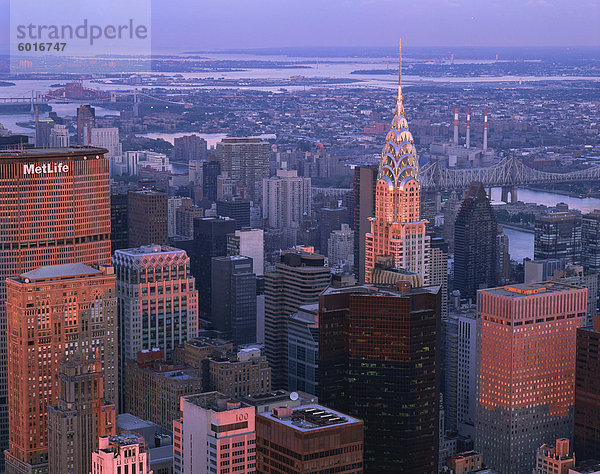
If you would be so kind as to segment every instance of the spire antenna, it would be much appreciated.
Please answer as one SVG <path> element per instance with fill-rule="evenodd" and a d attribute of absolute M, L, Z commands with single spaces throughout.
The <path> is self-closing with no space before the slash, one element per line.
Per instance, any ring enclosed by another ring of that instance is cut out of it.
<path fill-rule="evenodd" d="M 398 99 L 401 99 L 402 97 L 401 83 L 402 79 L 402 52 L 401 37 L 399 40 L 399 63 L 398 84 Z"/>

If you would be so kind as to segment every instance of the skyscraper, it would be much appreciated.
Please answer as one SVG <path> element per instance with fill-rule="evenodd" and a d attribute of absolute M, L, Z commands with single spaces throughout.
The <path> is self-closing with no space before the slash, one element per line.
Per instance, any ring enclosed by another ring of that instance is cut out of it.
<path fill-rule="evenodd" d="M 277 170 L 277 175 L 268 179 L 264 179 L 263 186 L 263 217 L 266 221 L 267 227 L 277 229 L 291 228 L 298 229 L 300 228 L 305 217 L 311 215 L 311 178 L 298 177 L 296 170 Z"/>
<path fill-rule="evenodd" d="M 116 284 L 116 292 L 119 303 L 118 314 L 119 339 L 121 348 L 119 366 L 122 375 L 125 359 L 136 359 L 138 351 L 158 348 L 164 351 L 165 358 L 169 358 L 174 348 L 197 336 L 198 326 L 197 292 L 194 278 L 190 272 L 190 260 L 185 251 L 169 246 L 154 245 L 128 249 L 117 250 L 113 258 L 113 263 L 117 277 Z"/>
<path fill-rule="evenodd" d="M 600 393 L 598 389 L 600 385 L 600 316 L 596 316 L 593 327 L 579 328 L 577 331 L 576 356 L 574 413 L 574 439 L 575 451 L 579 459 L 600 459 Z"/>
<path fill-rule="evenodd" d="M 582 264 L 586 270 L 594 272 L 599 275 L 599 284 L 600 282 L 600 210 L 597 209 L 590 213 L 583 216 L 582 221 Z M 596 297 L 600 297 L 600 293 Z"/>
<path fill-rule="evenodd" d="M 217 144 L 216 153 L 217 158 L 221 165 L 221 172 L 227 173 L 230 178 L 236 181 L 241 181 L 248 191 L 248 199 L 255 202 L 261 202 L 263 198 L 263 179 L 269 178 L 269 143 L 261 140 L 260 138 L 226 138 Z"/>
<path fill-rule="evenodd" d="M 207 153 L 207 144 L 206 140 L 194 134 L 174 138 L 173 159 L 175 161 L 181 161 L 185 162 L 202 160 L 206 159 Z"/>
<path fill-rule="evenodd" d="M 534 255 L 534 260 L 553 259 L 560 259 L 568 263 L 577 265 L 581 264 L 582 238 L 582 215 L 577 211 L 555 211 L 551 212 L 547 212 L 536 219 L 535 224 Z"/>
<path fill-rule="evenodd" d="M 129 247 L 138 247 L 144 245 L 158 244 L 161 245 L 168 243 L 168 195 L 151 189 L 144 189 L 128 193 L 128 223 Z"/>
<path fill-rule="evenodd" d="M 0 244 L 3 258 L 0 267 L 0 472 L 3 467 L 3 453 L 8 447 L 7 365 L 6 358 L 6 294 L 5 279 L 46 265 L 73 263 L 110 263 L 110 190 L 109 161 L 104 157 L 105 149 L 87 148 L 38 149 L 4 152 L 0 163 L 0 206 L 3 210 L 2 219 L 4 231 L 0 235 Z"/>
<path fill-rule="evenodd" d="M 217 178 L 221 173 L 221 163 L 218 161 L 207 161 L 202 164 L 203 170 L 202 180 L 202 184 L 203 196 L 210 201 L 215 202 L 217 199 Z"/>
<path fill-rule="evenodd" d="M 227 255 L 240 255 L 252 258 L 253 262 L 253 272 L 258 276 L 264 275 L 264 231 L 261 229 L 242 229 L 235 231 L 235 234 L 231 234 L 227 236 Z"/>
<path fill-rule="evenodd" d="M 92 144 L 92 130 L 95 126 L 95 108 L 90 105 L 82 105 L 77 108 L 77 144 L 80 146 L 88 146 Z"/>
<path fill-rule="evenodd" d="M 69 147 L 69 134 L 66 125 L 57 124 L 52 127 L 50 134 L 50 147 Z"/>
<path fill-rule="evenodd" d="M 217 215 L 221 217 L 228 217 L 235 220 L 237 230 L 250 227 L 250 202 L 239 198 L 221 199 L 217 201 Z"/>
<path fill-rule="evenodd" d="M 340 207 L 336 208 L 323 208 L 318 211 L 318 225 L 320 234 L 319 247 L 319 252 L 325 256 L 329 257 L 328 250 L 328 241 L 333 231 L 341 229 L 343 224 L 348 223 L 348 209 L 344 207 Z"/>
<path fill-rule="evenodd" d="M 59 396 L 59 383 L 60 363 L 64 356 L 71 357 L 80 354 L 88 358 L 99 357 L 104 375 L 104 388 L 107 401 L 117 402 L 117 354 L 115 278 L 112 267 L 102 267 L 95 269 L 83 264 L 67 264 L 41 267 L 6 280 L 8 322 L 7 327 L 10 445 L 6 461 L 7 473 L 44 472 L 48 469 L 48 408 L 56 404 Z"/>
<path fill-rule="evenodd" d="M 395 472 L 420 474 L 437 472 L 439 389 L 438 345 L 439 335 L 439 286 L 410 289 L 408 283 L 400 281 L 398 290 L 365 286 L 338 289 L 328 288 L 319 298 L 319 377 L 318 394 L 320 403 L 363 420 L 365 425 L 365 473 Z"/>
<path fill-rule="evenodd" d="M 355 167 L 354 180 L 354 267 L 354 273 L 357 274 L 359 283 L 364 283 L 365 279 L 365 237 L 371 228 L 370 218 L 375 214 L 375 193 L 377 181 L 378 169 L 377 165 Z"/>
<path fill-rule="evenodd" d="M 478 365 L 479 384 L 476 423 L 476 449 L 482 453 L 487 464 L 502 474 L 530 474 L 536 461 L 532 454 L 545 440 L 572 437 L 575 372 L 576 329 L 582 325 L 587 309 L 587 290 L 553 282 L 539 282 L 482 290 L 478 294 L 478 311 L 480 315 L 478 333 L 479 360 Z"/>
<path fill-rule="evenodd" d="M 253 266 L 252 257 L 232 256 L 214 257 L 211 264 L 212 268 L 211 278 L 212 284 L 212 302 L 211 319 L 215 328 L 223 333 L 226 339 L 231 340 L 237 345 L 253 343 L 257 341 L 256 331 L 257 325 L 257 303 L 256 276 L 253 272 Z"/>
<path fill-rule="evenodd" d="M 277 389 L 287 387 L 287 357 L 288 353 L 287 340 L 287 326 L 288 316 L 298 310 L 299 306 L 318 302 L 318 295 L 330 284 L 331 278 L 330 269 L 324 266 L 324 257 L 317 254 L 312 254 L 296 251 L 283 252 L 280 262 L 275 265 L 275 271 L 265 273 L 265 352 L 272 370 L 272 386 Z"/>
<path fill-rule="evenodd" d="M 110 236 L 111 244 L 111 253 L 118 249 L 126 248 L 129 246 L 128 227 L 128 195 L 125 193 L 111 193 L 110 198 L 111 220 L 111 232 Z"/>
<path fill-rule="evenodd" d="M 48 409 L 48 457 L 50 474 L 74 473 L 90 473 L 92 468 L 90 455 L 98 446 L 98 438 L 104 436 L 112 436 L 116 434 L 117 422 L 116 408 L 114 404 L 104 402 L 103 369 L 101 361 L 97 357 L 89 358 L 77 354 L 63 360 L 60 365 L 60 373 L 58 377 L 58 402 Z"/>
<path fill-rule="evenodd" d="M 448 316 L 448 244 L 441 238 L 433 237 L 435 238 L 431 238 L 430 257 L 430 285 L 439 285 L 441 288 L 440 294 L 441 298 L 441 317 L 444 318 Z"/>
<path fill-rule="evenodd" d="M 419 219 L 420 207 L 420 187 L 418 181 L 418 159 L 413 138 L 409 130 L 404 108 L 401 84 L 401 49 L 400 57 L 398 91 L 394 116 L 381 155 L 376 188 L 375 217 L 371 218 L 371 229 L 365 238 L 365 282 L 371 282 L 371 274 L 378 256 L 393 256 L 395 266 L 421 275 L 427 285 L 428 279 L 429 236 L 426 235 L 425 221 Z"/>
<path fill-rule="evenodd" d="M 227 235 L 233 233 L 236 229 L 235 220 L 227 218 L 196 218 L 194 221 L 194 239 L 184 245 L 190 257 L 191 271 L 196 280 L 196 284 L 198 291 L 198 309 L 200 314 L 205 318 L 210 315 L 212 302 L 212 257 L 227 256 Z"/>
<path fill-rule="evenodd" d="M 472 185 L 460 208 L 455 223 L 454 288 L 460 290 L 462 298 L 468 298 L 475 299 L 477 290 L 481 288 L 489 288 L 495 286 L 497 281 L 497 224 L 496 217 L 482 184 L 478 183 Z"/>

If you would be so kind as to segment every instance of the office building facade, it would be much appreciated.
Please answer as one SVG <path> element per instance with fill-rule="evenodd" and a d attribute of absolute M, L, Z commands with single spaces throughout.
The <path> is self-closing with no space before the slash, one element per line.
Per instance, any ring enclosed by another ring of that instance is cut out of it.
<path fill-rule="evenodd" d="M 241 181 L 247 190 L 249 200 L 256 202 L 261 202 L 263 198 L 263 180 L 269 177 L 269 143 L 261 140 L 260 138 L 226 138 L 217 144 L 216 149 L 216 155 L 221 167 L 221 172 L 227 173 L 230 178 L 236 181 Z"/>
<path fill-rule="evenodd" d="M 311 188 L 311 178 L 298 177 L 296 170 L 277 170 L 277 175 L 267 179 L 265 178 L 263 184 L 263 217 L 266 222 L 267 227 L 275 229 L 297 229 L 301 228 L 304 218 L 311 215 L 311 203 L 312 199 Z"/>
<path fill-rule="evenodd" d="M 87 148 L 33 149 L 3 153 L 0 163 L 0 189 L 1 217 L 5 231 L 0 236 L 3 258 L 3 262 L 0 266 L 0 471 L 3 465 L 3 453 L 8 447 L 8 419 L 6 341 L 6 278 L 16 276 L 42 266 L 58 264 L 75 263 L 93 264 L 110 262 L 111 248 L 110 236 L 111 230 L 109 160 L 104 157 L 105 149 Z"/>
<path fill-rule="evenodd" d="M 576 330 L 581 326 L 587 310 L 587 290 L 555 282 L 539 282 L 481 290 L 478 294 L 478 313 L 480 317 L 478 333 L 478 380 L 475 448 L 483 454 L 486 464 L 503 474 L 529 474 L 534 467 L 535 461 L 532 455 L 546 439 L 571 438 L 573 433 L 573 409 L 574 401 Z"/>
<path fill-rule="evenodd" d="M 233 341 L 235 345 L 256 343 L 257 317 L 257 291 L 256 276 L 253 272 L 253 262 L 250 257 L 237 256 L 214 257 L 211 264 L 212 268 L 211 280 L 212 284 L 212 299 L 211 320 L 215 329 L 221 332 L 225 338 Z"/>
<path fill-rule="evenodd" d="M 118 308 L 119 338 L 121 348 L 119 366 L 122 374 L 127 359 L 136 360 L 138 352 L 157 348 L 163 350 L 165 358 L 169 358 L 173 350 L 184 342 L 197 336 L 198 326 L 198 295 L 195 285 L 195 280 L 190 271 L 190 260 L 185 251 L 167 246 L 154 245 L 116 251 L 113 260 L 116 277 L 116 292 L 119 304 Z"/>
<path fill-rule="evenodd" d="M 282 254 L 281 261 L 276 264 L 274 271 L 265 273 L 265 351 L 272 370 L 273 388 L 284 388 L 287 383 L 287 369 L 288 339 L 287 330 L 288 316 L 297 310 L 301 305 L 312 304 L 316 303 L 321 292 L 330 284 L 331 278 L 330 269 L 324 266 L 324 257 L 317 254 L 310 254 L 298 251 L 289 251 Z"/>
<path fill-rule="evenodd" d="M 181 419 L 174 421 L 174 472 L 184 474 L 222 474 L 235 472 L 256 473 L 256 460 L 255 407 L 245 406 L 238 401 L 218 392 L 208 392 L 203 394 L 181 397 Z"/>
<path fill-rule="evenodd" d="M 600 459 L 600 392 L 598 388 L 600 384 L 600 317 L 596 316 L 593 327 L 581 328 L 577 330 L 576 353 L 574 416 L 574 448 L 579 459 Z"/>
<path fill-rule="evenodd" d="M 582 254 L 582 215 L 577 211 L 554 211 L 543 214 L 535 220 L 534 260 L 555 259 L 563 260 L 567 263 L 577 265 L 581 264 Z"/>
<path fill-rule="evenodd" d="M 477 289 L 494 287 L 497 282 L 497 223 L 495 213 L 482 185 L 474 183 L 463 201 L 455 222 L 454 253 L 454 288 L 461 292 L 461 297 L 475 301 Z"/>
<path fill-rule="evenodd" d="M 7 455 L 6 471 L 10 473 L 33 472 L 48 472 L 48 408 L 56 404 L 59 396 L 60 360 L 80 354 L 88 358 L 99 357 L 104 376 L 104 391 L 107 400 L 116 403 L 118 382 L 117 359 L 115 278 L 112 267 L 101 267 L 97 269 L 81 264 L 67 264 L 42 267 L 6 280 L 8 323 L 7 327 L 10 445 Z M 35 395 L 39 403 L 30 404 Z M 29 374 L 27 378 L 22 377 L 23 373 Z"/>
<path fill-rule="evenodd" d="M 116 419 L 117 415 L 114 403 L 106 403 L 104 396 L 104 373 L 101 360 L 95 356 L 91 359 L 78 354 L 62 360 L 58 380 L 58 402 L 48 409 L 48 448 L 49 474 L 74 473 L 91 473 L 91 453 L 98 448 L 98 437 L 112 436 L 116 435 L 117 424 Z"/>
<path fill-rule="evenodd" d="M 365 425 L 365 472 L 437 473 L 438 463 L 439 371 L 437 349 L 439 345 L 439 287 L 413 288 L 401 282 L 398 290 L 363 286 L 326 290 L 319 298 L 319 379 L 318 394 L 320 403 L 363 420 Z"/>
<path fill-rule="evenodd" d="M 168 195 L 158 191 L 150 189 L 141 189 L 143 190 L 133 191 L 128 194 L 128 223 L 129 247 L 136 247 L 154 244 L 164 245 L 168 243 Z"/>
<path fill-rule="evenodd" d="M 333 465 L 336 473 L 363 473 L 363 421 L 316 404 L 308 404 L 296 408 L 286 407 L 273 408 L 271 412 L 256 414 L 256 425 L 257 471 L 264 473 L 274 473 L 285 472 L 295 474 L 302 474 L 312 472 L 330 472 Z"/>

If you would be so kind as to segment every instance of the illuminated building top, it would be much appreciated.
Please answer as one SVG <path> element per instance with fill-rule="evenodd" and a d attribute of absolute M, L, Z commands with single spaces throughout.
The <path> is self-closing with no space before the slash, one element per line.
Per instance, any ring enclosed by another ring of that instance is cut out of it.
<path fill-rule="evenodd" d="M 418 167 L 418 159 L 412 135 L 408 128 L 408 123 L 405 115 L 401 83 L 402 70 L 401 47 L 400 43 L 400 57 L 398 87 L 397 100 L 394 115 L 389 132 L 386 137 L 386 141 L 382 153 L 382 157 L 379 168 L 378 179 L 383 179 L 387 181 L 389 186 L 399 186 L 403 187 L 407 180 L 411 178 L 417 179 Z"/>

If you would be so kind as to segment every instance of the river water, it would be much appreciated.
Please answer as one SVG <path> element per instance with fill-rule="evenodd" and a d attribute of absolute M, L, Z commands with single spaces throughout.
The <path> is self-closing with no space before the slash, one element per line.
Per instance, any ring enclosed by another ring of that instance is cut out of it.
<path fill-rule="evenodd" d="M 577 209 L 584 213 L 588 213 L 596 209 L 600 209 L 600 198 L 579 198 L 561 195 L 549 192 L 539 191 L 523 188 L 518 188 L 518 198 L 521 202 L 542 204 L 551 207 L 559 203 L 567 203 L 570 209 Z M 521 261 L 527 257 L 533 259 L 534 251 L 534 235 L 535 234 L 513 229 L 504 228 L 505 233 L 509 239 L 509 252 L 512 260 Z M 499 204 L 501 197 L 501 188 L 492 188 L 492 201 Z"/>

